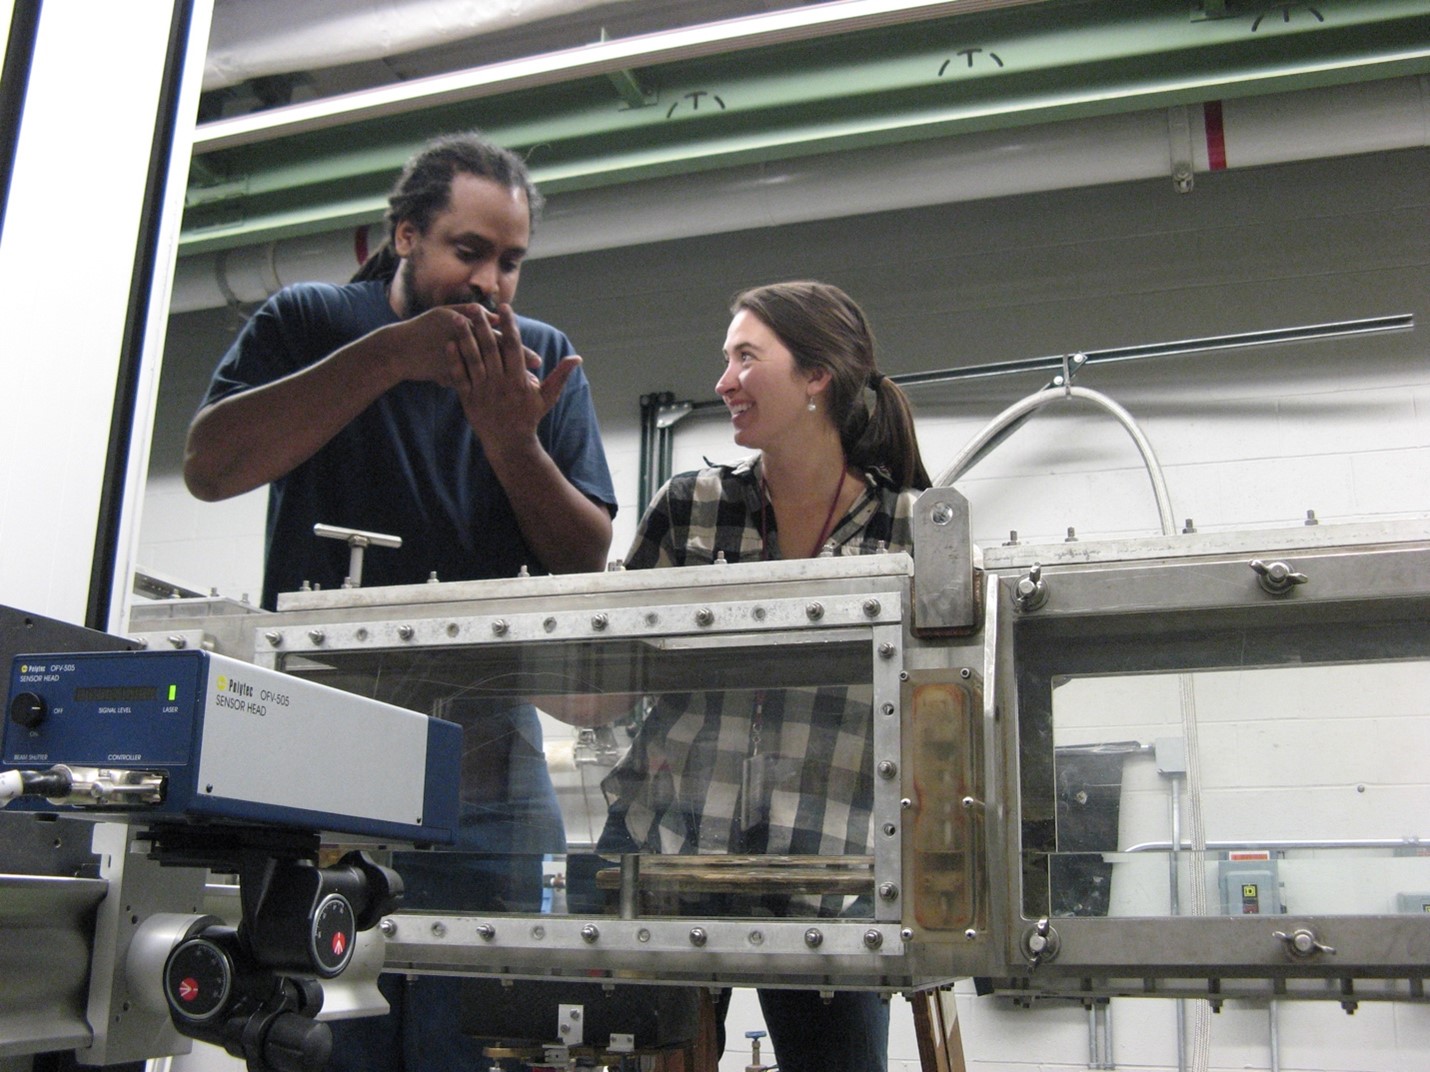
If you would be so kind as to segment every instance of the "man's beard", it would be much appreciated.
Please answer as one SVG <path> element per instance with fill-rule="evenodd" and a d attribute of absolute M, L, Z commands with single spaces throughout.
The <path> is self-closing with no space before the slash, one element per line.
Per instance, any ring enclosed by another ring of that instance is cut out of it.
<path fill-rule="evenodd" d="M 479 290 L 469 287 L 454 295 L 447 301 L 433 301 L 417 287 L 415 263 L 409 258 L 402 261 L 399 270 L 403 293 L 407 300 L 406 316 L 410 318 L 436 307 L 463 304 L 478 304 L 492 312 L 496 312 L 496 302 Z"/>

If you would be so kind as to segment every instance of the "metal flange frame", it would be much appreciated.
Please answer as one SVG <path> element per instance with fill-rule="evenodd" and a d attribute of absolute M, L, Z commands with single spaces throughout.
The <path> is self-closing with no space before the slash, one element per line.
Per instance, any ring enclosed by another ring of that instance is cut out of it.
<path fill-rule="evenodd" d="M 641 575 L 642 591 L 626 591 L 627 575 L 588 578 L 579 592 L 551 594 L 537 610 L 520 584 L 505 586 L 516 598 L 484 600 L 478 612 L 471 602 L 358 607 L 340 615 L 310 609 L 251 623 L 255 662 L 277 668 L 354 653 L 458 652 L 557 643 L 648 642 L 697 655 L 702 648 L 727 649 L 733 642 L 769 647 L 809 646 L 812 655 L 832 642 L 867 644 L 874 716 L 874 907 L 871 919 L 740 919 L 482 916 L 439 913 L 400 913 L 386 920 L 384 941 L 388 969 L 524 977 L 586 974 L 599 968 L 649 981 L 758 981 L 762 984 L 903 989 L 944 980 L 918 980 L 906 958 L 911 931 L 902 923 L 906 909 L 902 881 L 906 786 L 901 752 L 902 692 L 908 628 L 909 564 L 901 555 L 883 561 L 808 563 L 799 571 L 738 567 L 711 572 L 690 570 Z M 822 585 L 821 568 L 834 575 Z"/>
<path fill-rule="evenodd" d="M 1187 553 L 1110 554 L 1095 544 L 1048 549 L 1052 558 L 1041 561 L 1045 598 L 1034 606 L 1019 604 L 1019 585 L 1028 577 L 1010 561 L 1039 562 L 1040 548 L 1002 549 L 1004 573 L 990 575 L 989 620 L 997 619 L 993 704 L 1005 715 L 1002 729 L 1008 808 L 1001 851 L 1003 862 L 1023 859 L 1024 810 L 1030 802 L 1022 777 L 1032 740 L 1052 735 L 1020 731 L 1030 699 L 1019 691 L 1062 674 L 1180 672 L 1223 667 L 1187 637 L 1214 635 L 1217 630 L 1282 642 L 1294 631 L 1322 636 L 1325 648 L 1381 625 L 1405 640 L 1391 657 L 1424 659 L 1430 650 L 1424 623 L 1430 610 L 1430 542 L 1421 528 L 1420 537 L 1367 544 L 1338 544 L 1334 533 L 1292 530 L 1282 547 L 1275 532 L 1214 537 L 1186 543 Z M 1001 952 L 1008 968 L 993 985 L 1012 996 L 1119 996 L 1278 997 L 1424 1001 L 1425 964 L 1430 963 L 1430 917 L 1411 915 L 1174 915 L 1150 917 L 1049 916 L 1029 905 L 1023 868 L 994 861 L 1008 879 L 1001 910 L 1007 921 Z M 1260 584 L 1252 561 L 1286 558 L 1310 581 L 1275 592 Z M 1116 652 L 1116 670 L 1089 669 L 1058 652 L 1094 642 Z M 1360 645 L 1347 642 L 1337 662 L 1370 661 Z M 1259 657 L 1253 642 L 1234 667 L 1254 667 Z M 1153 652 L 1156 663 L 1138 660 Z"/>

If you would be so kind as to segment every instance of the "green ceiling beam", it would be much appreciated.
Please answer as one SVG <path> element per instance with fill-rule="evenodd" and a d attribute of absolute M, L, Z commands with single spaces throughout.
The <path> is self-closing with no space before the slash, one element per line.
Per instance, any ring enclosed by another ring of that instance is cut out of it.
<path fill-rule="evenodd" d="M 460 101 L 499 96 L 672 62 L 685 62 L 705 56 L 735 54 L 744 50 L 938 18 L 1033 4 L 1049 6 L 1070 0 L 830 0 L 824 3 L 781 9 L 755 15 L 608 40 L 605 35 L 595 44 L 375 88 L 206 123 L 195 134 L 196 151 L 204 153 L 387 117 L 423 111 Z"/>
<path fill-rule="evenodd" d="M 421 140 L 443 130 L 478 125 L 502 143 L 528 152 L 536 180 L 552 194 L 706 169 L 1055 120 L 1430 72 L 1430 11 L 1423 0 L 1319 0 L 1315 3 L 1241 4 L 1228 0 L 1218 17 L 1196 0 L 1103 0 L 1033 5 L 787 43 L 627 72 L 634 81 L 620 88 L 604 75 L 473 100 L 205 153 L 190 188 L 181 247 L 185 254 L 332 228 L 380 217 L 391 178 Z M 635 93 L 655 104 L 632 108 Z"/>

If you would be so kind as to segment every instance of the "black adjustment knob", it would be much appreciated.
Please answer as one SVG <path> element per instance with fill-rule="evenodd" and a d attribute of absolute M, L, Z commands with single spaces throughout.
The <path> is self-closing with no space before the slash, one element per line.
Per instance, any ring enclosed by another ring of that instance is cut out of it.
<path fill-rule="evenodd" d="M 332 979 L 345 969 L 353 954 L 353 946 L 358 928 L 352 906 L 342 894 L 330 893 L 320 902 L 313 916 L 310 952 L 313 964 L 319 975 Z"/>
<path fill-rule="evenodd" d="M 43 697 L 33 692 L 20 692 L 13 697 L 10 707 L 10 718 L 16 723 L 28 729 L 35 729 L 44 721 L 48 713 L 48 707 Z"/>
<path fill-rule="evenodd" d="M 164 970 L 164 993 L 170 1009 L 179 1022 L 202 1023 L 224 1012 L 231 994 L 236 972 L 232 958 L 219 942 L 200 936 L 181 943 L 169 955 Z"/>

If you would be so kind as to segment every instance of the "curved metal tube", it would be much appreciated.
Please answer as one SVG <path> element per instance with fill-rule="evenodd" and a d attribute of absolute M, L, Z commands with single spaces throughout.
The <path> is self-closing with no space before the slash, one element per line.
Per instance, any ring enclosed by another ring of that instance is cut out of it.
<path fill-rule="evenodd" d="M 1150 444 L 1128 412 L 1113 400 L 1097 391 L 1077 386 L 1045 388 L 1013 404 L 996 417 L 969 442 L 945 471 L 933 482 L 935 486 L 950 486 L 1014 430 L 1015 426 L 1046 404 L 1063 398 L 1079 398 L 1100 406 L 1117 420 L 1129 434 L 1141 455 L 1150 478 L 1164 536 L 1175 533 L 1176 525 L 1164 476 Z"/>

